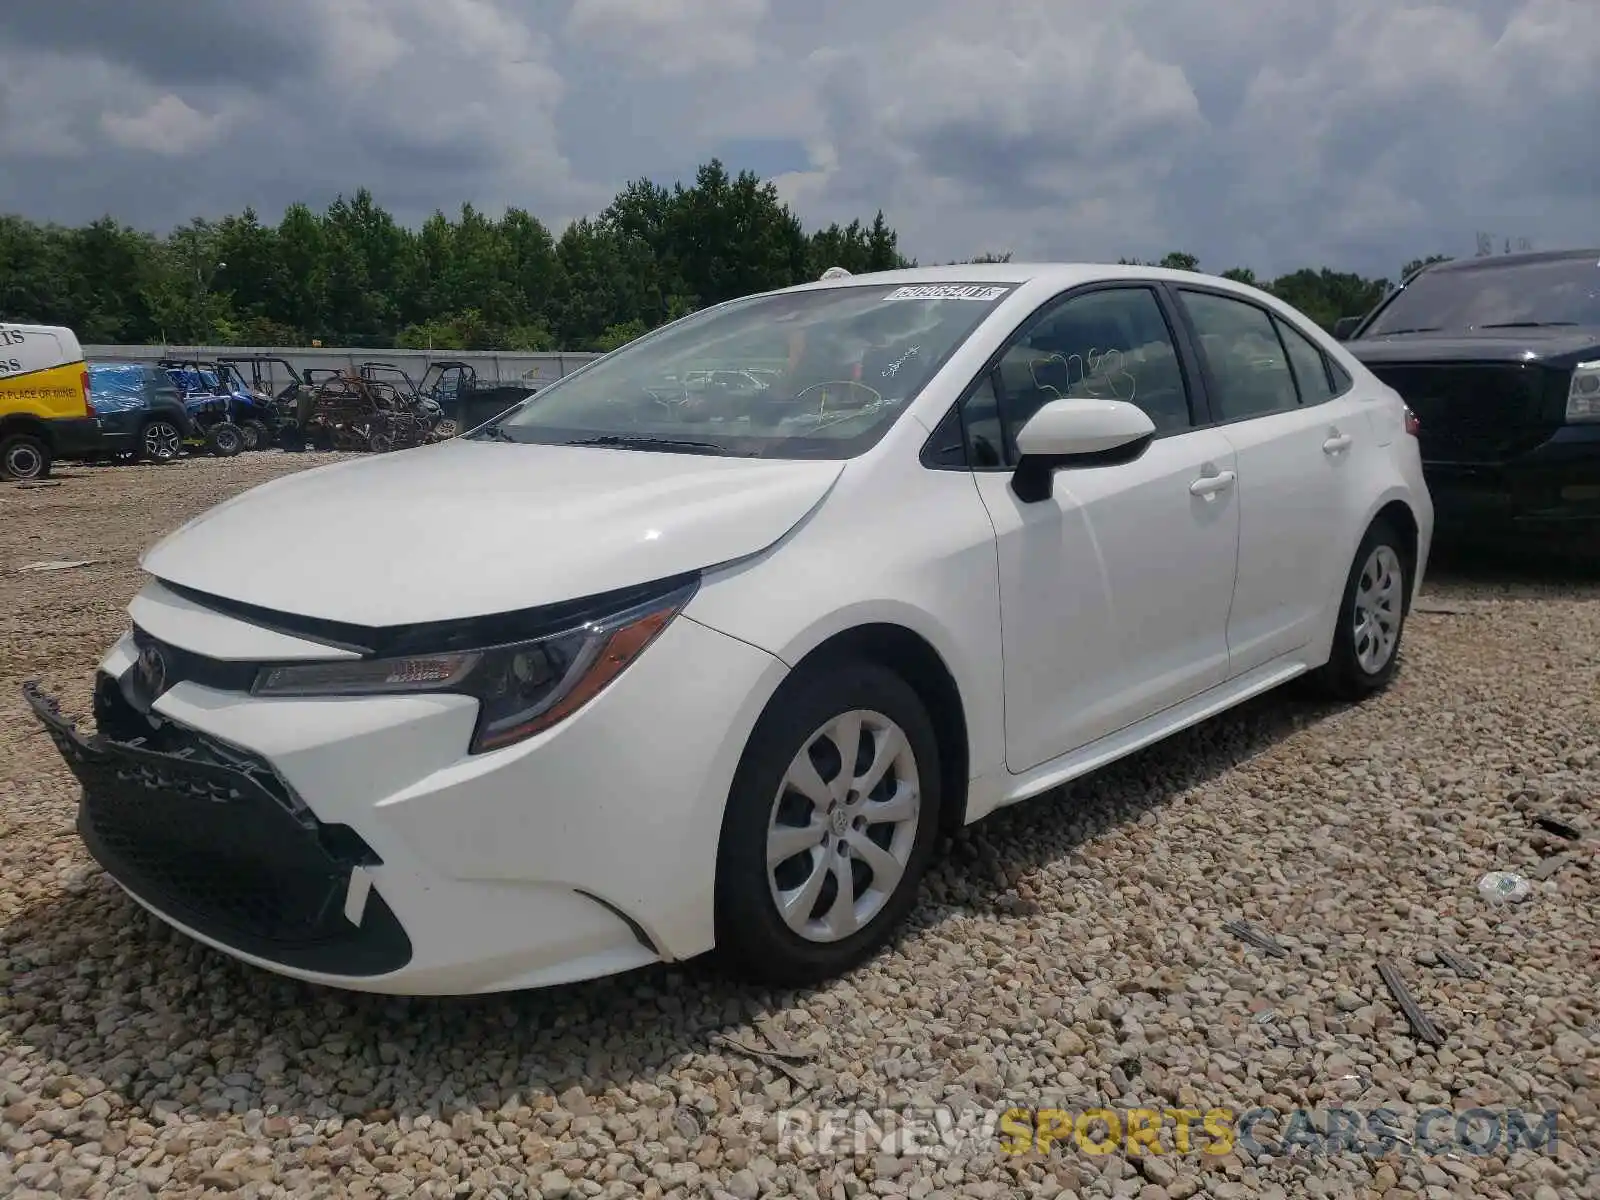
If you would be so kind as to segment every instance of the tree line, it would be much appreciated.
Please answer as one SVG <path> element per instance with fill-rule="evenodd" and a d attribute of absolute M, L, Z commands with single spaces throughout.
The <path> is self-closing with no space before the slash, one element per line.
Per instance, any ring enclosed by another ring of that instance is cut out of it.
<path fill-rule="evenodd" d="M 109 216 L 77 228 L 0 214 L 0 318 L 70 326 L 85 344 L 309 345 L 522 351 L 610 349 L 684 313 L 742 295 L 815 279 L 833 265 L 856 274 L 912 266 L 883 215 L 808 231 L 771 185 L 747 170 L 733 177 L 718 159 L 699 167 L 692 185 L 667 188 L 643 178 L 627 184 L 600 215 L 575 221 L 558 238 L 533 214 L 514 206 L 495 219 L 466 203 L 454 219 L 437 211 L 416 230 L 399 223 L 364 188 L 317 211 L 296 203 L 273 226 L 251 209 L 215 221 L 196 219 L 164 236 L 133 229 Z M 1265 282 L 1243 267 L 1221 273 L 1271 291 L 1329 329 L 1339 317 L 1366 311 L 1391 288 L 1389 280 L 1308 267 Z M 1198 271 L 1197 258 L 1174 251 L 1159 264 Z M 984 253 L 966 262 L 1004 262 L 1010 253 Z M 1403 276 L 1429 259 L 1407 264 Z"/>

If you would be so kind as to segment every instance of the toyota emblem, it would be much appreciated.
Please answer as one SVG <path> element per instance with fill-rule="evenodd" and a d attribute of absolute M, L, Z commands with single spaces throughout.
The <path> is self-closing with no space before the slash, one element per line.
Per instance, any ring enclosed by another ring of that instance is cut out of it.
<path fill-rule="evenodd" d="M 148 644 L 141 648 L 138 657 L 136 667 L 141 685 L 151 700 L 158 698 L 166 687 L 166 662 L 158 647 L 153 644 Z"/>

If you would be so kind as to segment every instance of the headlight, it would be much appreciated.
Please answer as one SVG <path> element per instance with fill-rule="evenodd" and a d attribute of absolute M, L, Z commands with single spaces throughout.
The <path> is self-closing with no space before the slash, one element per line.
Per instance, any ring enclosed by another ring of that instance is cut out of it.
<path fill-rule="evenodd" d="M 411 654 L 354 661 L 270 666 L 259 671 L 251 692 L 256 695 L 283 697 L 352 696 L 406 693 L 451 693 L 471 695 L 480 701 L 480 710 L 470 749 L 473 754 L 507 747 L 562 721 L 589 702 L 630 665 L 686 605 L 698 584 L 691 583 L 613 614 L 529 640 L 474 649 Z"/>
<path fill-rule="evenodd" d="M 1574 371 L 1569 389 L 1566 410 L 1566 422 L 1600 422 L 1600 360 L 1578 363 Z"/>

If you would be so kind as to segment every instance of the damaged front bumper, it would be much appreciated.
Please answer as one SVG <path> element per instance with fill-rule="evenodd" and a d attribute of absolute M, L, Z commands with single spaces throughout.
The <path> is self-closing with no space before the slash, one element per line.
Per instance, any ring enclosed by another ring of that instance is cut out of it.
<path fill-rule="evenodd" d="M 478 703 L 469 697 L 430 694 L 359 697 L 261 697 L 249 687 L 262 662 L 301 651 L 287 639 L 222 612 L 185 607 L 152 583 L 134 603 L 135 627 L 107 652 L 96 675 L 93 733 L 80 731 L 37 686 L 27 688 L 27 700 L 83 787 L 78 828 L 92 855 L 135 900 L 184 933 L 252 965 L 316 983 L 393 995 L 458 995 L 549 986 L 698 955 L 714 943 L 713 884 L 724 799 L 750 728 L 787 669 L 771 655 L 684 618 L 672 623 L 621 679 L 560 725 L 499 752 L 469 754 Z"/>
<path fill-rule="evenodd" d="M 101 731 L 85 736 L 35 684 L 25 686 L 25 698 L 83 788 L 76 826 L 91 856 L 135 899 L 169 920 L 240 953 L 298 971 L 345 976 L 376 976 L 403 969 L 413 956 L 409 938 L 382 895 L 371 890 L 371 872 L 383 861 L 350 827 L 322 823 L 264 760 L 168 723 L 144 719 L 126 703 L 115 680 L 101 674 L 95 693 L 95 718 Z"/>

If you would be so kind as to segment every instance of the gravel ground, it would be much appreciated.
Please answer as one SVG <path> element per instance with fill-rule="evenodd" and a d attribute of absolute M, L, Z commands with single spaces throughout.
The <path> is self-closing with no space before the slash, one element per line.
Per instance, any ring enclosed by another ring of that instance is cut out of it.
<path fill-rule="evenodd" d="M 243 967 L 171 933 L 124 898 L 87 859 L 72 831 L 72 780 L 17 698 L 22 680 L 41 676 L 81 712 L 93 663 L 123 628 L 139 549 L 182 519 L 247 486 L 331 457 L 264 454 L 155 467 L 69 469 L 57 489 L 0 488 L 0 1193 L 99 1196 L 817 1196 L 1390 1196 L 1600 1197 L 1600 924 L 1596 846 L 1538 831 L 1540 813 L 1600 830 L 1600 585 L 1440 572 L 1409 628 L 1403 673 L 1392 691 L 1357 710 L 1323 708 L 1289 694 L 1265 698 L 1050 797 L 999 815 L 959 838 L 935 869 L 906 940 L 853 977 L 804 994 L 742 990 L 698 964 L 509 998 L 393 1001 L 302 986 Z M 941 1106 L 957 1119 L 1006 1107 L 1274 1109 L 1286 1115 L 1228 1153 L 1123 1154 L 1093 1155 L 1070 1141 L 1052 1153 L 1011 1156 L 983 1132 L 927 1153 L 932 1125 L 885 1138 L 795 1139 L 807 1117 L 858 1106 L 889 1130 L 882 1108 Z M 1415 1140 L 1416 1111 L 1500 1107 L 1560 1114 L 1555 1145 L 1479 1154 L 1277 1144 L 1295 1108 L 1319 1110 L 1300 1131 L 1328 1131 L 1328 1109 L 1390 1110 L 1390 1127 Z M 1476 890 L 1487 870 L 1532 871 L 1552 849 L 1572 852 L 1522 903 L 1491 905 Z M 1413 1036 L 1375 969 L 1387 957 L 1445 1037 L 1437 1049 Z M 1265 954 L 1221 928 L 1242 916 L 1287 950 Z M 29 561 L 101 559 L 60 573 L 17 574 Z M 1457 974 L 1434 955 L 1442 946 L 1477 969 Z"/>

